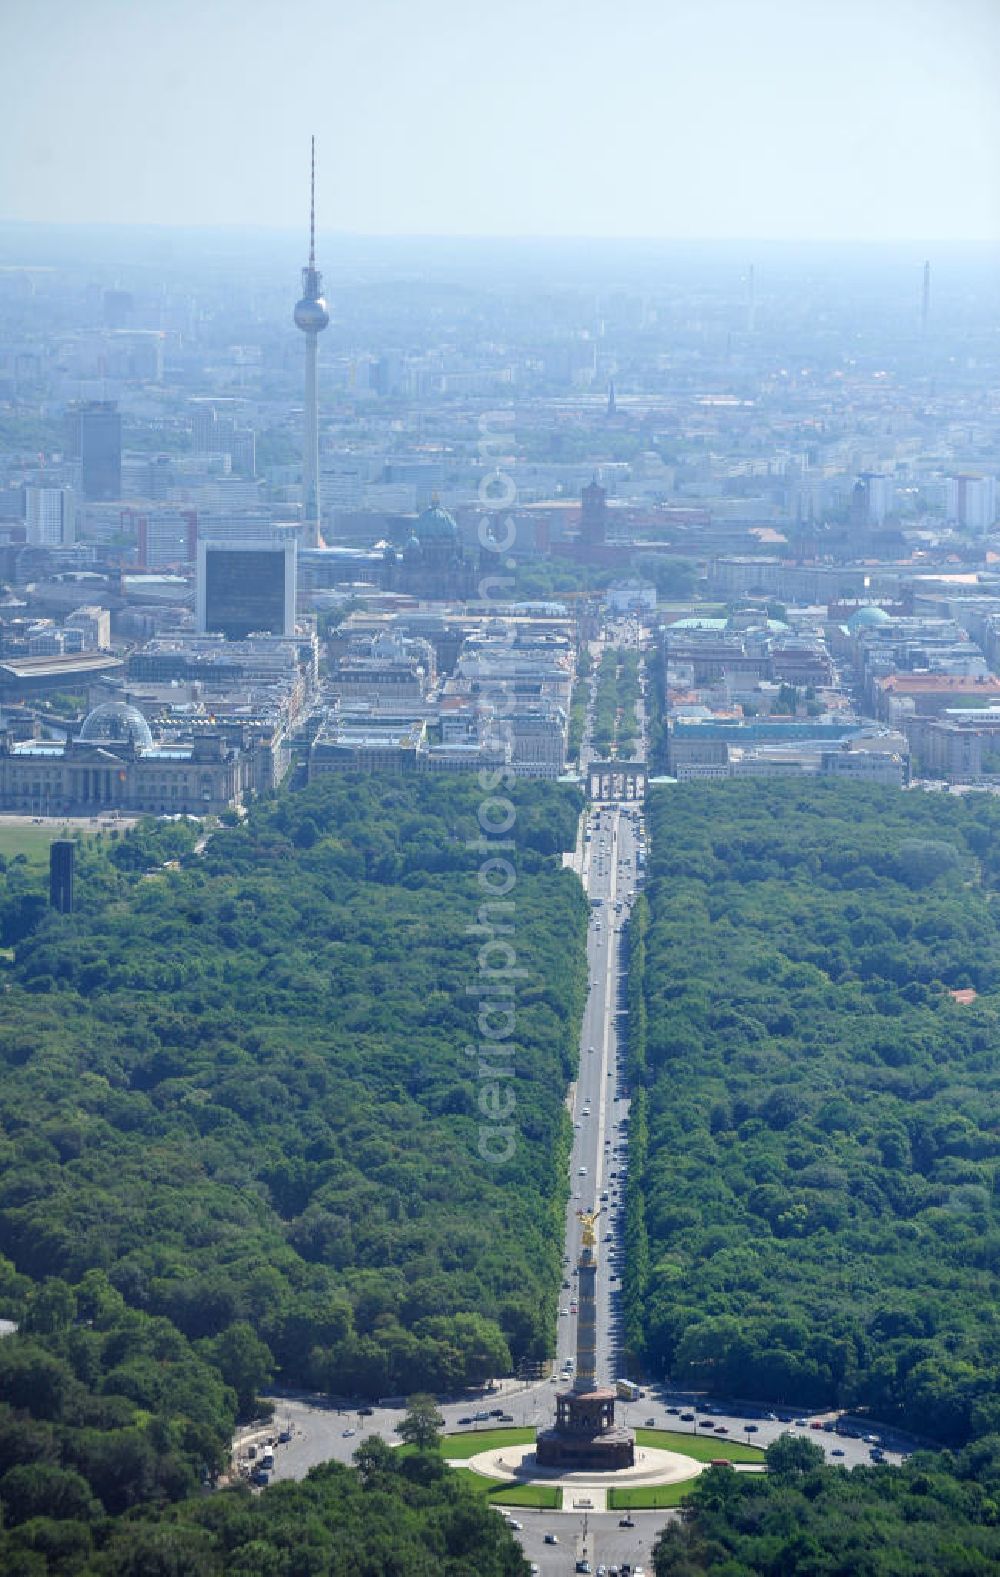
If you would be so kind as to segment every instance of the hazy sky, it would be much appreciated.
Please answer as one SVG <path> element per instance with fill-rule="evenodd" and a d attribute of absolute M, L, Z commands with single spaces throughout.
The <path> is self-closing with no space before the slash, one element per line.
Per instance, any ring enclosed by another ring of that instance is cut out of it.
<path fill-rule="evenodd" d="M 874 239 L 1000 239 L 1000 0 L 496 0 L 87 0 L 0 0 L 3 117 L 0 135 L 0 219 L 304 226 L 309 132 L 317 134 L 320 160 L 319 223 L 323 229 L 383 233 Z"/>

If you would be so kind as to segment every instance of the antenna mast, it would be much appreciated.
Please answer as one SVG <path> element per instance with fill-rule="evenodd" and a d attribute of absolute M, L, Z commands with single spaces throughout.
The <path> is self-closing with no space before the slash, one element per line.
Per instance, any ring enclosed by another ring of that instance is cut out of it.
<path fill-rule="evenodd" d="M 309 267 L 314 268 L 315 262 L 315 137 L 314 134 L 311 138 L 311 167 L 310 190 L 310 238 Z"/>

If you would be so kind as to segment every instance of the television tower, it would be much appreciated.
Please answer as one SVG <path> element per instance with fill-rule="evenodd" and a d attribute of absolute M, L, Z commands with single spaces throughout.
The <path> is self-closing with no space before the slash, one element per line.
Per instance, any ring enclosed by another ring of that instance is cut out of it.
<path fill-rule="evenodd" d="M 301 537 L 302 546 L 313 548 L 322 546 L 320 515 L 317 374 L 317 337 L 329 324 L 329 315 L 322 293 L 322 276 L 315 266 L 315 138 L 311 137 L 310 217 L 309 263 L 302 271 L 302 296 L 294 308 L 294 323 L 306 335 L 303 451 L 303 525 Z"/>

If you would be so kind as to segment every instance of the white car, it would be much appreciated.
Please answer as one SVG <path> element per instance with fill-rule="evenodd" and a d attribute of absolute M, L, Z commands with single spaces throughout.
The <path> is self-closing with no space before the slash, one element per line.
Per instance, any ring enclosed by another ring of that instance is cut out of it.
<path fill-rule="evenodd" d="M 583 1177 L 587 1176 L 588 1170 L 586 1166 L 579 1166 L 578 1169 L 578 1176 Z"/>

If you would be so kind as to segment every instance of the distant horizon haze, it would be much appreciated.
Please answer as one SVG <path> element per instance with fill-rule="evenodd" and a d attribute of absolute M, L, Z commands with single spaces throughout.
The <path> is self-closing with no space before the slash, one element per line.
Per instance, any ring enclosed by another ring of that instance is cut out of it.
<path fill-rule="evenodd" d="M 1000 3 L 982 0 L 623 0 L 613 10 L 597 0 L 512 0 L 488 10 L 443 0 L 302 1 L 290 10 L 265 0 L 177 0 L 168 9 L 140 0 L 6 0 L 0 11 L 0 53 L 6 62 L 5 135 L 0 151 L 0 218 L 9 222 L 256 227 L 306 233 L 309 136 L 317 134 L 319 230 L 361 237 L 782 242 L 1000 242 Z"/>

